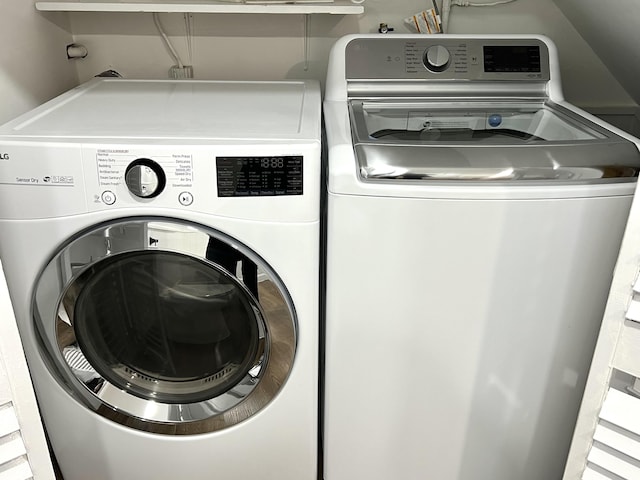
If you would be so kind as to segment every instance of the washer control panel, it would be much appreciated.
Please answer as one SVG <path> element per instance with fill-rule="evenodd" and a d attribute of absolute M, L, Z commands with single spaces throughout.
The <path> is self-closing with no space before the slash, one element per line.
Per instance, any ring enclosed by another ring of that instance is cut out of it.
<path fill-rule="evenodd" d="M 533 82 L 546 81 L 550 79 L 549 57 L 548 48 L 542 40 L 535 38 L 526 39 L 486 38 L 453 38 L 434 35 L 425 38 L 421 37 L 384 36 L 376 37 L 355 38 L 346 46 L 345 55 L 346 78 L 351 81 L 419 79 L 445 81 L 452 80 Z"/>

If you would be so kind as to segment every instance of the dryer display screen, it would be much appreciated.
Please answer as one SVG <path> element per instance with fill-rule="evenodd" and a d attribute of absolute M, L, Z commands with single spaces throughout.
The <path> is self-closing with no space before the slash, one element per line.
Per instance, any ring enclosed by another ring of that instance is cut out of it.
<path fill-rule="evenodd" d="M 216 157 L 218 197 L 225 197 L 268 196 L 303 195 L 303 156 L 278 156 L 276 157 Z"/>

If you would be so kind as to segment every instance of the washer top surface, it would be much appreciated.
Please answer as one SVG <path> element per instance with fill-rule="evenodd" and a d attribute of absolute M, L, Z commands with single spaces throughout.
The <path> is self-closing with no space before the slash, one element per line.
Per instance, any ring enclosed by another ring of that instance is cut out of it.
<path fill-rule="evenodd" d="M 304 128 L 319 123 L 320 113 L 314 102 L 306 100 L 318 88 L 314 82 L 293 81 L 271 82 L 235 82 L 176 80 L 159 81 L 114 79 L 95 79 L 72 90 L 28 114 L 0 127 L 0 137 L 11 139 L 42 137 L 56 139 L 111 138 L 138 139 L 212 140 L 223 139 L 306 139 L 318 137 L 315 130 Z"/>

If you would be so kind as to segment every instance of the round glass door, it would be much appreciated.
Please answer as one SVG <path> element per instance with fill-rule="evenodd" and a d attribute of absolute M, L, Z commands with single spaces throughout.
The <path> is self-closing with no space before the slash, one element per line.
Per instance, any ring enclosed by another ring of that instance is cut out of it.
<path fill-rule="evenodd" d="M 284 383 L 292 365 L 295 348 L 295 321 L 290 301 L 279 278 L 262 259 L 225 235 L 202 226 L 168 221 L 140 220 L 121 222 L 86 232 L 67 245 L 46 267 L 36 289 L 34 316 L 45 354 L 57 368 L 51 370 L 62 384 L 74 393 L 80 393 L 86 405 L 111 419 L 142 430 L 175 434 L 201 433 L 221 429 L 248 418 L 266 405 Z"/>

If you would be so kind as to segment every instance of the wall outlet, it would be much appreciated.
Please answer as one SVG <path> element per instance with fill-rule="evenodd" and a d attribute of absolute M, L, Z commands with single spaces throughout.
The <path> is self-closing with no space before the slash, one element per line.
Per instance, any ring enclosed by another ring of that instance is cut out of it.
<path fill-rule="evenodd" d="M 189 79 L 193 78 L 193 66 L 187 65 L 180 67 L 174 64 L 169 71 L 169 78 L 176 79 Z"/>

